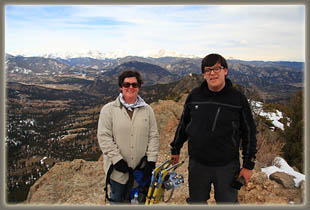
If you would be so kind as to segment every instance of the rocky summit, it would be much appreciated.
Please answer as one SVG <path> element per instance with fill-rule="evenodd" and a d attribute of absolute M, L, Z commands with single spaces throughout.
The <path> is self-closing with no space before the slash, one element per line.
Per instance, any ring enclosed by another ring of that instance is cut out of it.
<path fill-rule="evenodd" d="M 105 194 L 104 190 L 105 184 L 105 175 L 103 168 L 102 157 L 97 161 L 86 161 L 82 159 L 76 159 L 72 161 L 60 162 L 54 165 L 50 170 L 37 180 L 30 190 L 26 201 L 20 205 L 37 205 L 41 204 L 50 205 L 110 205 L 105 200 Z M 264 205 L 268 204 L 281 205 L 299 205 L 303 203 L 304 182 L 298 188 L 293 185 L 293 177 L 278 172 L 268 178 L 266 174 L 262 172 L 260 168 L 256 166 L 253 174 L 247 186 L 243 186 L 239 192 L 239 201 L 241 205 Z M 170 151 L 169 144 L 172 140 L 179 120 L 183 110 L 183 106 L 186 94 L 177 102 L 172 100 L 160 101 L 151 104 L 156 116 L 157 121 L 160 134 L 160 152 L 157 164 L 161 163 L 170 157 Z M 188 175 L 187 170 L 188 164 L 187 145 L 186 142 L 181 151 L 180 159 L 186 161 L 176 172 L 184 175 L 186 181 L 180 187 L 175 189 L 174 193 L 171 199 L 168 203 L 162 203 L 165 205 L 187 205 L 185 200 L 188 196 L 188 184 L 187 179 Z M 208 204 L 215 205 L 213 189 Z"/>

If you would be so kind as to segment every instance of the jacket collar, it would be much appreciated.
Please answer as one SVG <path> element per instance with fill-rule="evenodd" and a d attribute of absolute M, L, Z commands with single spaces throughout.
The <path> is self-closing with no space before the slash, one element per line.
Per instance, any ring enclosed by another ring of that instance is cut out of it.
<path fill-rule="evenodd" d="M 124 107 L 125 109 L 125 107 L 120 101 L 120 96 L 119 96 L 114 100 L 113 105 L 113 106 L 120 107 L 120 108 Z"/>
<path fill-rule="evenodd" d="M 118 96 L 114 102 L 113 105 L 118 107 L 122 107 L 123 106 L 120 101 L 120 96 Z"/>

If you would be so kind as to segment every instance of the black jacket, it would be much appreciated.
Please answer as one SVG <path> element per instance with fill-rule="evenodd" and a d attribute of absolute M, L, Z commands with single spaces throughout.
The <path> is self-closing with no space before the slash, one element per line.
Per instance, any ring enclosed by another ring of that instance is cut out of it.
<path fill-rule="evenodd" d="M 210 91 L 205 80 L 201 86 L 192 90 L 186 100 L 183 113 L 176 132 L 174 140 L 171 144 L 171 154 L 179 154 L 184 143 L 188 138 L 188 148 L 189 156 L 197 161 L 209 166 L 222 166 L 227 164 L 233 160 L 239 160 L 239 152 L 240 144 L 242 147 L 243 167 L 249 169 L 253 169 L 256 152 L 256 127 L 249 104 L 246 97 L 240 92 L 233 87 L 230 80 L 226 78 L 225 86 L 221 91 L 217 92 Z"/>

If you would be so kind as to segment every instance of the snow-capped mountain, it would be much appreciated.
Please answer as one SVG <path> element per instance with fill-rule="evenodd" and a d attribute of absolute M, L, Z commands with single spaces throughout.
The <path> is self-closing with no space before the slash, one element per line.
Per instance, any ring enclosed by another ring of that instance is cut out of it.
<path fill-rule="evenodd" d="M 25 51 L 13 51 L 8 53 L 15 56 L 20 56 L 29 57 L 34 56 L 38 57 L 53 58 L 59 58 L 66 59 L 84 57 L 92 58 L 97 59 L 110 59 L 123 58 L 127 56 L 151 57 L 153 58 L 168 57 L 173 57 L 192 58 L 196 58 L 199 56 L 192 55 L 188 55 L 167 50 L 163 49 L 159 49 L 161 50 L 149 50 L 137 53 L 127 52 L 129 51 L 123 50 L 118 50 L 107 52 L 102 52 L 98 50 L 94 50 L 66 51 L 62 51 L 43 53 L 33 53 Z"/>

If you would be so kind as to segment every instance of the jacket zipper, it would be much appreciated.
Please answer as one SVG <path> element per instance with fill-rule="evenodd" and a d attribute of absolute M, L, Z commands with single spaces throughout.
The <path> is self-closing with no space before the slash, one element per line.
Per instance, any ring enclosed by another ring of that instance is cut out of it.
<path fill-rule="evenodd" d="M 237 144 L 235 138 L 237 126 L 236 125 L 233 121 L 232 123 L 233 129 L 232 139 L 235 149 L 237 146 Z"/>
<path fill-rule="evenodd" d="M 213 121 L 212 132 L 214 132 L 215 128 L 218 118 L 221 108 L 219 107 L 218 107 L 214 122 Z"/>

